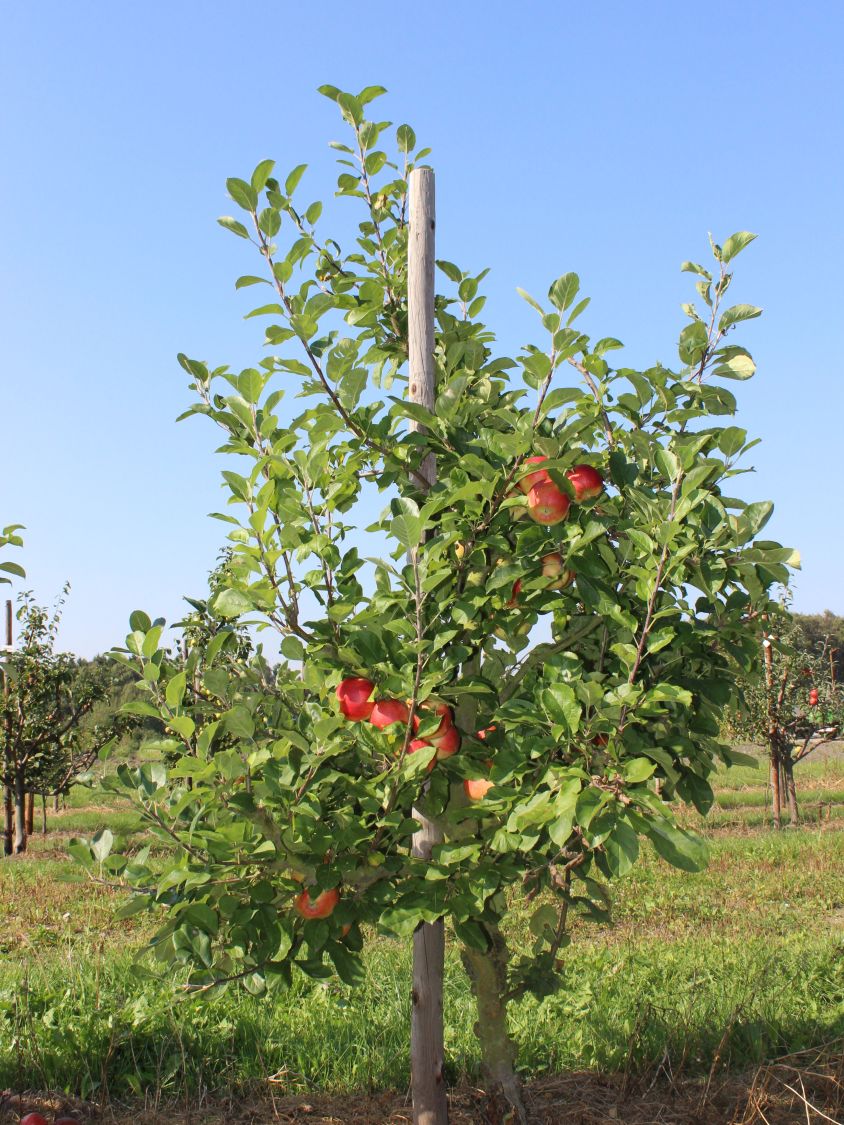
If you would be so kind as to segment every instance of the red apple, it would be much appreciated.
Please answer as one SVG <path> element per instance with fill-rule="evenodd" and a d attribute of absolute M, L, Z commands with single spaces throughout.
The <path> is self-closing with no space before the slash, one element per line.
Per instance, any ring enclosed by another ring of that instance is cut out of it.
<path fill-rule="evenodd" d="M 32 1112 L 21 1119 L 19 1125 L 48 1125 L 47 1119 L 41 1114 L 36 1112 Z"/>
<path fill-rule="evenodd" d="M 574 490 L 576 502 L 593 499 L 600 495 L 604 487 L 604 481 L 602 476 L 598 471 L 588 464 L 579 464 L 566 471 L 566 476 L 572 485 Z"/>
<path fill-rule="evenodd" d="M 430 742 L 422 739 L 415 739 L 410 742 L 408 749 L 408 755 L 424 749 L 432 750 L 434 748 Z M 438 756 L 434 755 L 430 760 L 426 768 L 428 772 L 432 772 Z"/>
<path fill-rule="evenodd" d="M 465 793 L 470 801 L 477 801 L 482 799 L 493 785 L 490 780 L 482 778 L 475 779 L 465 779 L 463 783 Z M 484 762 L 488 770 L 492 768 L 492 759 L 488 759 Z M 486 732 L 479 732 L 479 738 Z"/>
<path fill-rule="evenodd" d="M 521 478 L 517 483 L 519 489 L 526 494 L 537 484 L 551 480 L 546 469 L 531 472 Z M 533 464 L 537 464 L 546 461 L 547 457 L 539 455 L 525 459 L 524 465 Z"/>
<path fill-rule="evenodd" d="M 563 589 L 572 583 L 575 577 L 575 571 L 565 568 L 562 555 L 556 551 L 542 556 L 542 576 L 555 579 L 549 586 L 549 589 L 558 590 Z"/>
<path fill-rule="evenodd" d="M 445 733 L 453 724 L 454 716 L 451 707 L 444 703 L 440 703 L 432 707 L 428 704 L 423 704 L 421 712 L 415 713 L 413 723 L 414 727 L 414 731 L 418 731 L 420 725 L 430 717 L 426 712 L 433 710 L 435 714 L 441 716 L 441 721 L 439 726 L 432 736 L 427 736 L 431 742 L 435 738 Z"/>
<path fill-rule="evenodd" d="M 436 756 L 439 761 L 457 752 L 461 744 L 461 737 L 459 731 L 451 725 L 444 733 L 429 737 L 430 743 L 436 748 L 437 752 Z"/>
<path fill-rule="evenodd" d="M 405 703 L 399 700 L 386 699 L 377 701 L 374 705 L 369 718 L 371 723 L 381 730 L 397 722 L 406 724 L 409 717 L 409 708 Z"/>
<path fill-rule="evenodd" d="M 819 695 L 817 689 L 811 689 L 809 692 L 809 705 L 813 707 L 818 705 L 819 701 Z"/>
<path fill-rule="evenodd" d="M 568 513 L 570 506 L 569 498 L 551 481 L 544 481 L 534 486 L 528 494 L 528 507 L 531 518 L 537 523 L 550 526 L 558 523 L 565 519 Z"/>
<path fill-rule="evenodd" d="M 470 801 L 478 801 L 483 799 L 493 784 L 489 779 L 465 779 L 463 784 L 466 795 Z"/>
<path fill-rule="evenodd" d="M 309 890 L 304 890 L 296 899 L 294 903 L 295 908 L 302 917 L 309 920 L 326 918 L 332 913 L 340 899 L 339 889 L 333 888 L 317 895 L 315 899 L 311 897 Z"/>
<path fill-rule="evenodd" d="M 373 711 L 374 703 L 369 699 L 375 687 L 373 682 L 364 678 L 348 678 L 341 681 L 336 688 L 336 696 L 340 704 L 340 709 L 344 716 L 351 721 L 358 721 L 368 719 Z"/>

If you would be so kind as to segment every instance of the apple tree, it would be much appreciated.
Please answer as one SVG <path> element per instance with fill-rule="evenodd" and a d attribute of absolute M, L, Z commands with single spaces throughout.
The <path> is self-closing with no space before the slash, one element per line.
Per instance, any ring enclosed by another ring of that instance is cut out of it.
<path fill-rule="evenodd" d="M 815 645 L 807 638 L 799 620 L 795 620 L 785 604 L 780 604 L 754 619 L 758 627 L 756 642 L 762 651 L 760 666 L 739 679 L 739 695 L 728 715 L 726 732 L 734 737 L 765 746 L 768 754 L 770 774 L 772 819 L 776 829 L 781 827 L 783 805 L 787 802 L 791 827 L 799 824 L 799 815 L 794 768 L 822 746 L 840 737 L 844 720 L 844 691 L 834 678 L 834 666 L 830 661 L 831 641 Z"/>
<path fill-rule="evenodd" d="M 162 646 L 162 626 L 136 612 L 124 653 L 172 734 L 173 764 L 120 769 L 115 783 L 136 796 L 153 831 L 180 845 L 165 871 L 114 855 L 107 862 L 135 890 L 126 910 L 152 910 L 162 917 L 154 949 L 159 960 L 188 968 L 193 987 L 211 993 L 235 981 L 255 994 L 284 986 L 294 971 L 358 982 L 364 938 L 377 931 L 406 938 L 421 924 L 445 917 L 462 953 L 478 1002 L 478 1033 L 491 1086 L 522 1115 L 506 1018 L 507 1001 L 527 990 L 549 992 L 573 912 L 607 918 L 610 883 L 631 870 L 646 839 L 669 864 L 696 871 L 707 862 L 704 842 L 676 824 L 671 803 L 677 795 L 705 812 L 714 800 L 707 775 L 732 754 L 718 734 L 737 670 L 751 668 L 759 655 L 742 619 L 787 573 L 791 552 L 758 537 L 772 507 L 729 495 L 749 438 L 732 420 L 737 402 L 729 386 L 754 375 L 752 356 L 733 337 L 760 309 L 726 302 L 734 259 L 754 237 L 743 231 L 712 247 L 711 267 L 689 262 L 702 310 L 686 304 L 677 367 L 613 365 L 619 339 L 589 336 L 578 326 L 588 303 L 573 272 L 556 278 L 543 301 L 522 293 L 536 314 L 536 339 L 516 357 L 501 355 L 482 315 L 484 273 L 439 260 L 442 290 L 435 298 L 436 399 L 430 410 L 408 397 L 408 178 L 426 156 L 411 127 L 382 121 L 372 107 L 383 90 L 372 86 L 354 95 L 323 86 L 350 130 L 339 151 L 338 201 L 360 215 L 349 246 L 324 228 L 322 202 L 302 197 L 306 165 L 279 174 L 270 159 L 226 185 L 238 213 L 219 220 L 256 259 L 235 288 L 267 294 L 246 316 L 264 320 L 265 356 L 241 372 L 180 355 L 194 398 L 187 415 L 203 415 L 221 431 L 231 562 L 209 609 L 224 621 L 245 620 L 278 635 L 282 662 L 270 678 L 253 662 L 229 680 L 215 671 L 203 680 L 220 716 L 198 714 L 190 704 L 187 679 Z M 511 955 L 502 928 L 515 894 L 533 898 L 532 947 Z M 438 825 L 443 837 L 428 860 L 411 854 L 420 813 Z M 424 464 L 433 455 L 438 473 L 432 486 Z"/>
<path fill-rule="evenodd" d="M 121 730 L 124 720 L 116 715 L 85 727 L 85 719 L 108 697 L 109 669 L 90 664 L 82 669 L 72 655 L 54 651 L 64 597 L 52 611 L 37 605 L 30 594 L 25 592 L 18 599 L 19 638 L 16 650 L 8 653 L 3 669 L 3 694 L 0 711 L 5 740 L 1 783 L 13 796 L 14 818 L 14 840 L 11 850 L 16 854 L 26 851 L 27 833 L 26 796 L 64 793 L 79 776 L 85 773 Z"/>
<path fill-rule="evenodd" d="M 4 851 L 6 855 L 12 854 L 14 830 L 14 811 L 13 794 L 11 788 L 5 784 L 2 786 Z M 22 547 L 23 541 L 20 532 L 24 525 L 14 524 L 0 529 L 0 552 L 7 547 Z M 10 574 L 16 577 L 25 577 L 25 571 L 19 564 L 3 559 L 0 563 L 0 585 L 11 584 Z M 11 631 L 11 601 L 6 602 L 6 616 L 3 641 L 7 653 L 12 642 Z M 9 774 L 10 759 L 9 742 L 4 730 L 3 773 Z"/>

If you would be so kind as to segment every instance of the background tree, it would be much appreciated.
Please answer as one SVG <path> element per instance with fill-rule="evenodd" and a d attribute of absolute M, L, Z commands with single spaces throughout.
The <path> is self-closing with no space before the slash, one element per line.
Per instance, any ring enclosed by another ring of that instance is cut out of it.
<path fill-rule="evenodd" d="M 266 358 L 238 374 L 181 355 L 197 400 L 186 414 L 204 414 L 223 430 L 232 549 L 226 584 L 209 602 L 216 618 L 249 620 L 278 632 L 283 660 L 272 680 L 202 676 L 221 717 L 202 716 L 161 641 L 163 626 L 137 611 L 124 653 L 182 750 L 174 763 L 119 770 L 115 784 L 136 796 L 154 832 L 181 847 L 164 872 L 138 858 L 106 857 L 103 840 L 75 845 L 77 854 L 136 888 L 126 910 L 155 909 L 164 916 L 155 955 L 190 969 L 193 986 L 210 994 L 236 980 L 255 994 L 286 985 L 294 971 L 360 980 L 364 924 L 406 938 L 422 923 L 445 917 L 460 944 L 478 1001 L 478 1031 L 492 1087 L 523 1117 L 506 1018 L 508 1000 L 526 990 L 549 992 L 573 911 L 606 919 L 609 882 L 630 871 L 645 836 L 668 862 L 695 871 L 707 861 L 704 842 L 676 825 L 670 803 L 677 794 L 705 813 L 714 798 L 706 776 L 732 753 L 719 737 L 721 709 L 729 702 L 738 667 L 749 671 L 759 656 L 744 617 L 774 583 L 786 583 L 793 552 L 757 537 L 773 508 L 722 493 L 748 443 L 744 429 L 727 423 L 736 403 L 723 381 L 750 378 L 754 361 L 731 337 L 737 324 L 760 314 L 751 304 L 725 305 L 732 260 L 754 237 L 741 231 L 713 248 L 713 270 L 689 261 L 705 316 L 689 303 L 679 343 L 680 369 L 611 367 L 608 357 L 621 343 L 611 335 L 592 340 L 575 325 L 588 303 L 573 272 L 556 279 L 544 304 L 523 293 L 537 314 L 542 340 L 514 359 L 496 353 L 492 331 L 481 320 L 483 275 L 438 262 L 450 291 L 435 297 L 437 392 L 433 410 L 407 400 L 407 181 L 424 156 L 410 127 L 367 118 L 379 86 L 354 95 L 324 86 L 351 129 L 341 144 L 337 195 L 363 211 L 351 251 L 319 230 L 323 204 L 296 199 L 305 165 L 277 179 L 272 160 L 227 185 L 243 216 L 219 222 L 255 247 L 263 269 L 238 279 L 237 288 L 270 285 L 272 297 L 248 315 L 268 317 Z M 514 887 L 538 901 L 531 922 L 533 947 L 512 959 L 501 928 Z M 443 839 L 427 860 L 411 854 L 415 807 L 440 827 Z M 352 536 L 362 522 L 375 534 L 377 557 L 362 555 Z M 437 481 L 430 489 L 423 463 L 436 457 Z M 365 514 L 380 493 L 385 507 L 375 520 Z M 289 388 L 296 390 L 295 408 L 280 408 Z M 234 742 L 213 754 L 220 730 Z"/>
<path fill-rule="evenodd" d="M 792 617 L 803 633 L 808 649 L 816 655 L 824 654 L 830 666 L 830 676 L 838 683 L 844 683 L 844 617 L 826 609 L 822 614 L 808 614 L 792 613 Z"/>
<path fill-rule="evenodd" d="M 2 787 L 4 834 L 4 855 L 12 854 L 14 829 L 14 808 L 12 788 L 4 783 Z M 20 532 L 22 525 L 10 525 L 0 530 L 0 551 L 9 546 L 21 548 L 23 541 Z M 25 572 L 20 565 L 4 559 L 0 564 L 0 585 L 11 584 L 10 574 L 19 577 L 25 577 Z M 10 651 L 12 640 L 12 625 L 11 602 L 7 601 L 3 624 L 3 644 L 6 651 Z M 4 724 L 2 733 L 4 746 L 3 753 L 3 775 L 8 775 L 10 771 L 10 733 L 8 725 Z M 4 693 L 7 692 L 4 679 Z"/>
<path fill-rule="evenodd" d="M 67 586 L 51 612 L 35 603 L 30 593 L 19 595 L 19 637 L 17 649 L 8 655 L 3 672 L 4 684 L 3 717 L 7 740 L 7 753 L 4 763 L 3 784 L 12 789 L 15 815 L 14 854 L 26 850 L 27 824 L 25 809 L 26 795 L 65 792 L 75 778 L 86 771 L 115 736 L 118 720 L 83 730 L 82 721 L 108 695 L 105 678 L 97 675 L 92 665 L 81 672 L 73 655 L 54 652 L 64 597 Z"/>
<path fill-rule="evenodd" d="M 790 824 L 795 827 L 799 822 L 794 767 L 823 745 L 839 738 L 844 720 L 844 692 L 834 678 L 834 666 L 830 661 L 830 640 L 823 643 L 808 639 L 803 622 L 789 612 L 784 603 L 757 619 L 762 657 L 759 668 L 740 679 L 738 704 L 729 713 L 726 728 L 727 736 L 767 746 L 771 783 L 772 816 L 775 827 L 781 827 L 783 804 L 788 803 Z"/>

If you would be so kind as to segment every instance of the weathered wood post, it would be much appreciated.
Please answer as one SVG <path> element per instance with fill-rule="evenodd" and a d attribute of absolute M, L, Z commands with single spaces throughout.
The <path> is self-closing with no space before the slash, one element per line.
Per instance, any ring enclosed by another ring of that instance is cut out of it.
<path fill-rule="evenodd" d="M 3 760 L 5 776 L 3 789 L 4 851 L 6 855 L 11 855 L 13 851 L 14 824 L 13 797 L 11 782 L 12 763 L 11 746 L 11 721 L 7 715 L 4 732 L 4 743 Z M 4 704 L 8 710 L 9 688 L 8 672 L 13 640 L 12 621 L 12 600 L 7 600 L 5 606 L 5 647 Z"/>
<path fill-rule="evenodd" d="M 414 1125 L 445 1125 L 448 1118 L 447 1098 L 443 1074 L 444 1037 L 443 1032 L 444 923 L 441 919 L 432 924 L 422 923 L 414 932 L 411 1037 L 411 1064 Z M 420 167 L 411 172 L 409 180 L 410 201 L 408 243 L 408 310 L 409 398 L 433 411 L 435 400 L 434 338 L 435 200 L 434 174 L 432 168 Z M 429 860 L 433 848 L 443 837 L 439 826 L 414 808 L 414 818 L 422 825 L 412 840 L 412 855 Z M 431 485 L 436 481 L 435 455 L 429 454 L 423 462 L 422 473 Z"/>

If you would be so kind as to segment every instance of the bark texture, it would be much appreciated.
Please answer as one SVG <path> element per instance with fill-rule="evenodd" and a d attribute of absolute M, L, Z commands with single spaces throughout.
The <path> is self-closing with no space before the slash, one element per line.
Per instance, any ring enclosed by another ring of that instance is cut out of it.
<path fill-rule="evenodd" d="M 487 925 L 490 939 L 489 949 L 485 952 L 466 946 L 462 947 L 462 960 L 470 980 L 473 993 L 476 999 L 478 1019 L 474 1029 L 481 1047 L 483 1071 L 488 1084 L 494 1121 L 509 1122 L 526 1125 L 528 1118 L 522 1095 L 521 1084 L 515 1070 L 516 1049 L 509 1033 L 507 1019 L 507 975 L 508 953 L 506 944 L 498 928 Z"/>

